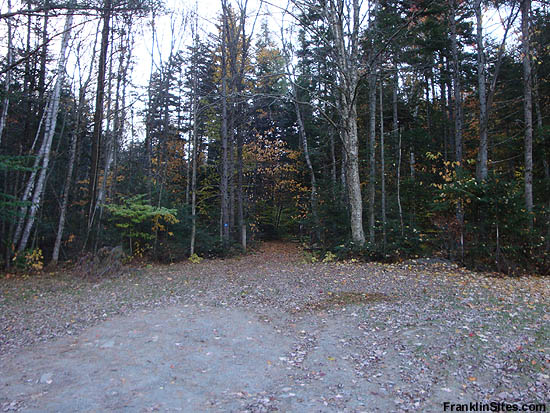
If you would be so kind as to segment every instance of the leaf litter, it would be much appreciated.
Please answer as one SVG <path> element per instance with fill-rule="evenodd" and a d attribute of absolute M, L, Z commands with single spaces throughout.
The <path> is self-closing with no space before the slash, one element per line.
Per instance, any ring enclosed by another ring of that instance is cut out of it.
<path fill-rule="evenodd" d="M 63 273 L 24 279 L 1 279 L 0 284 L 0 362 L 7 362 L 21 353 L 62 337 L 75 336 L 116 316 L 131 316 L 142 310 L 196 305 L 206 308 L 238 309 L 254 314 L 257 320 L 295 343 L 278 359 L 265 361 L 268 366 L 281 365 L 287 375 L 278 389 L 267 388 L 259 392 L 223 396 L 238 399 L 238 411 L 297 411 L 304 408 L 318 411 L 440 411 L 443 401 L 456 402 L 465 401 L 547 402 L 550 391 L 550 342 L 549 279 L 535 276 L 510 278 L 468 271 L 446 261 L 392 264 L 346 262 L 304 264 L 299 246 L 288 243 L 267 243 L 259 250 L 244 257 L 141 268 L 111 279 L 90 283 Z M 7 411 L 25 408 L 25 401 L 0 393 L 0 408 Z M 212 401 L 212 409 L 223 409 L 224 398 Z"/>

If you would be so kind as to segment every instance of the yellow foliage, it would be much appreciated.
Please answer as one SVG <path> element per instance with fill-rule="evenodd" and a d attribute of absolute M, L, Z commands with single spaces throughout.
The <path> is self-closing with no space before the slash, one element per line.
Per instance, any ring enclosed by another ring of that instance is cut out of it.
<path fill-rule="evenodd" d="M 201 262 L 203 259 L 203 258 L 199 256 L 195 253 L 194 254 L 190 256 L 188 260 L 193 263 L 197 264 Z"/>

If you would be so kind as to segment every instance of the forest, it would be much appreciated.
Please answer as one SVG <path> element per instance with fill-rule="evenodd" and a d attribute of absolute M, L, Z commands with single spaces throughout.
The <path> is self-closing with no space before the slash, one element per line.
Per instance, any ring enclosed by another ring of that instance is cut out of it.
<path fill-rule="evenodd" d="M 389 261 L 437 255 L 476 269 L 514 274 L 522 272 L 550 273 L 550 2 L 529 0 L 291 0 L 284 2 L 221 0 L 215 6 L 152 0 L 2 0 L 0 18 L 0 267 L 16 269 L 35 269 L 77 260 L 84 254 L 120 246 L 130 258 L 165 262 L 242 253 L 261 239 L 296 239 L 307 245 L 313 260 L 325 257 Z"/>

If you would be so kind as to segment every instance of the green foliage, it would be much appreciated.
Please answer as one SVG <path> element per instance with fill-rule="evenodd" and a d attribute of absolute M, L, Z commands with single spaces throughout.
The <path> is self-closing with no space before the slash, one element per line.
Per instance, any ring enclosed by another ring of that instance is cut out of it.
<path fill-rule="evenodd" d="M 32 156 L 26 156 L 4 155 L 0 155 L 0 171 L 4 170 L 11 171 L 24 171 L 26 172 L 34 170 L 32 167 L 27 166 L 28 163 L 36 157 Z"/>
<path fill-rule="evenodd" d="M 131 252 L 133 247 L 133 242 L 138 242 L 140 250 L 146 246 L 149 241 L 154 240 L 158 232 L 166 232 L 170 237 L 174 234 L 166 229 L 168 225 L 178 223 L 177 210 L 163 207 L 155 207 L 146 203 L 144 199 L 144 195 L 138 195 L 124 199 L 121 204 L 109 204 L 104 206 L 110 212 L 110 219 L 114 224 L 116 228 L 119 228 L 123 237 L 128 238 Z"/>
<path fill-rule="evenodd" d="M 523 189 L 522 182 L 518 180 L 510 180 L 492 172 L 486 181 L 478 182 L 467 170 L 459 170 L 452 179 L 442 185 L 435 185 L 438 189 L 433 205 L 434 216 L 440 229 L 457 243 L 462 232 L 465 251 L 464 259 L 472 264 L 489 269 L 501 265 L 502 261 L 513 261 L 526 268 L 533 266 L 534 250 L 542 247 L 542 240 L 539 234 L 531 229 L 529 224 L 530 214 L 524 209 Z M 464 224 L 462 229 L 456 219 L 456 211 L 459 204 L 463 211 Z"/>
<path fill-rule="evenodd" d="M 15 219 L 18 215 L 18 209 L 25 206 L 29 206 L 31 202 L 22 202 L 15 196 L 8 193 L 0 192 L 0 220 L 6 220 Z M 0 155 L 0 172 L 4 172 L 11 173 L 19 171 L 20 172 L 30 172 L 34 168 L 27 166 L 34 157 L 28 156 Z"/>

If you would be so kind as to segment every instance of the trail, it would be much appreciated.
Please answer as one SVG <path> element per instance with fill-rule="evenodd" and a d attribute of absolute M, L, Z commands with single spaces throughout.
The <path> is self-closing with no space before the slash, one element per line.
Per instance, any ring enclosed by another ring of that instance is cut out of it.
<path fill-rule="evenodd" d="M 258 252 L 242 257 L 150 268 L 138 276 L 128 276 L 87 287 L 86 294 L 51 290 L 52 282 L 35 281 L 34 291 L 43 291 L 42 301 L 52 307 L 60 295 L 69 315 L 103 304 L 106 316 L 54 338 L 36 341 L 5 352 L 0 361 L 0 406 L 2 411 L 49 412 L 150 412 L 272 412 L 441 412 L 445 403 L 505 401 L 511 403 L 548 402 L 550 358 L 547 281 L 539 279 L 499 280 L 461 270 L 449 264 L 411 263 L 396 265 L 345 263 L 305 263 L 299 247 L 290 244 L 268 243 Z M 9 285 L 5 283 L 1 310 L 32 319 L 7 293 Z M 15 332 L 9 333 L 6 318 L 2 322 L 3 336 L 15 342 Z M 62 319 L 66 313 L 62 311 L 49 318 Z M 109 305 L 119 302 L 119 309 L 111 312 Z M 35 317 L 40 319 L 43 309 L 35 308 Z M 515 294 L 506 295 L 508 287 L 515 287 Z M 25 311 L 33 311 L 32 299 Z M 51 320 L 44 316 L 45 329 Z M 143 303 L 127 304 L 133 299 Z"/>

